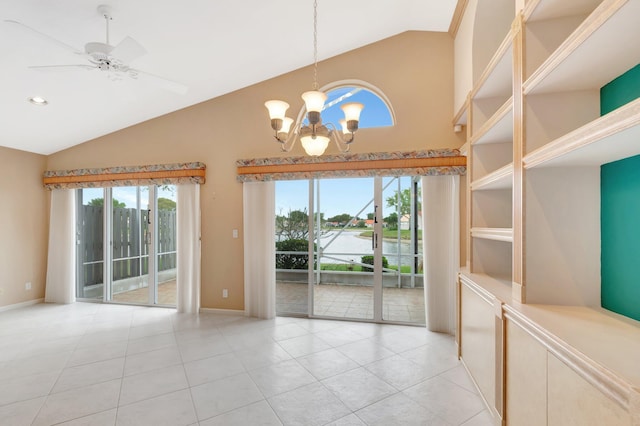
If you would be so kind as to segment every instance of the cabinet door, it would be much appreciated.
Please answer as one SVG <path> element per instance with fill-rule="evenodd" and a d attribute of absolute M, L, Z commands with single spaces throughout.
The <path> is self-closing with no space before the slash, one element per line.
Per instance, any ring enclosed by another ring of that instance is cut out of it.
<path fill-rule="evenodd" d="M 553 355 L 548 354 L 548 425 L 553 426 L 600 426 L 604 425 L 611 426 L 624 425 L 631 425 L 630 414 L 615 402 L 606 396 Z"/>
<path fill-rule="evenodd" d="M 505 361 L 506 375 L 506 410 L 505 415 L 507 423 L 511 426 L 529 425 L 534 426 L 543 426 L 547 424 L 547 349 L 520 327 L 507 319 L 506 324 L 506 357 Z"/>
<path fill-rule="evenodd" d="M 465 285 L 461 285 L 461 352 L 462 358 L 487 402 L 497 412 L 501 411 L 496 405 L 496 319 L 494 307 L 487 301 Z"/>

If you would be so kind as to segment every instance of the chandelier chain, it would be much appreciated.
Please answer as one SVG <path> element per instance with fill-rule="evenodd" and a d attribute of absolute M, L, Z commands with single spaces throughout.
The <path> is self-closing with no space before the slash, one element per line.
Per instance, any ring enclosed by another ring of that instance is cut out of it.
<path fill-rule="evenodd" d="M 321 114 L 326 106 L 327 94 L 319 90 L 318 77 L 318 0 L 313 0 L 313 59 L 314 71 L 313 90 L 301 94 L 305 104 L 306 114 L 302 119 L 302 110 L 295 124 L 292 118 L 286 116 L 286 111 L 289 107 L 288 103 L 278 100 L 271 100 L 264 103 L 268 110 L 275 139 L 281 144 L 282 151 L 290 152 L 298 137 L 307 155 L 318 156 L 323 154 L 330 140 L 334 141 L 341 152 L 348 152 L 358 126 L 359 118 L 363 105 L 356 102 L 346 104 L 341 107 L 344 113 L 345 119 L 340 121 L 342 132 L 332 123 L 323 124 Z M 355 92 L 353 89 L 349 94 L 344 95 L 332 101 L 329 105 L 334 105 Z"/>
<path fill-rule="evenodd" d="M 314 0 L 314 13 L 313 17 L 314 23 L 313 31 L 314 55 L 314 77 L 313 90 L 319 90 L 318 79 L 318 59 L 317 36 L 317 0 Z"/>

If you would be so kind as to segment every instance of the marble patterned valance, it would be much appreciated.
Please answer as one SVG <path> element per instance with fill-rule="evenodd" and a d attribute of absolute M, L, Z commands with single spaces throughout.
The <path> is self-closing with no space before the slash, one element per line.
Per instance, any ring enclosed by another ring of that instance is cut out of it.
<path fill-rule="evenodd" d="M 196 183 L 201 184 L 205 183 L 206 173 L 206 164 L 199 162 L 135 166 L 121 166 L 102 168 L 46 171 L 43 178 L 43 182 L 46 189 L 68 189 L 104 187 L 151 185 L 170 185 L 186 183 Z"/>
<path fill-rule="evenodd" d="M 238 173 L 237 180 L 243 182 L 288 180 L 319 178 L 354 177 L 387 176 L 399 176 L 418 175 L 422 176 L 439 175 L 464 175 L 466 171 L 466 157 L 461 155 L 458 149 L 435 149 L 419 151 L 347 154 L 330 155 L 318 157 L 303 156 L 295 157 L 284 157 L 238 160 L 236 164 Z"/>

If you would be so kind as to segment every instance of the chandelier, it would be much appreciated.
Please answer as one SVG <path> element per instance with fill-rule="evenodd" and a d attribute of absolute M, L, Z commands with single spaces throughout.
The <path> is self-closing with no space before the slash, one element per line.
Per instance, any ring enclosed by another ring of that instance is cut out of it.
<path fill-rule="evenodd" d="M 328 95 L 319 90 L 317 79 L 318 60 L 317 56 L 317 0 L 314 0 L 313 8 L 314 12 L 313 19 L 314 77 L 313 90 L 304 92 L 301 96 L 305 103 L 307 125 L 301 119 L 293 126 L 293 119 L 285 116 L 290 104 L 279 100 L 270 100 L 264 103 L 269 112 L 272 128 L 275 132 L 274 138 L 281 144 L 282 151 L 290 152 L 295 144 L 296 136 L 300 136 L 301 143 L 306 153 L 311 156 L 319 156 L 323 154 L 332 138 L 341 152 L 349 152 L 350 144 L 354 141 L 355 133 L 358 129 L 360 113 L 364 106 L 360 103 L 349 103 L 342 106 L 345 117 L 340 123 L 343 132 L 338 131 L 335 125 L 331 123 L 322 124 L 321 113 Z"/>

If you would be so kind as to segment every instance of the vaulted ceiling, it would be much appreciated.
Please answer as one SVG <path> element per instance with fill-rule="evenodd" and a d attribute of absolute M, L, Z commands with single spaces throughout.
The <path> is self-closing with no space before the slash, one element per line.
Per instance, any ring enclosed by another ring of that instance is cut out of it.
<path fill-rule="evenodd" d="M 153 75 L 140 74 L 136 80 L 116 73 L 88 69 L 89 58 L 72 50 L 84 51 L 86 42 L 106 42 L 105 18 L 97 11 L 100 3 L 84 0 L 4 0 L 0 9 L 0 146 L 44 154 L 49 154 L 158 116 L 210 99 L 313 63 L 313 0 L 191 0 L 185 3 L 174 0 L 110 0 L 109 44 L 118 45 L 127 35 L 143 46 L 147 53 L 129 62 L 131 67 Z M 318 56 L 322 60 L 409 30 L 448 31 L 458 0 L 318 0 Z M 45 98 L 49 103 L 45 106 L 33 105 L 28 99 L 34 96 Z M 81 67 L 28 68 L 46 65 L 85 65 Z M 124 47 L 127 54 L 133 50 Z"/>

